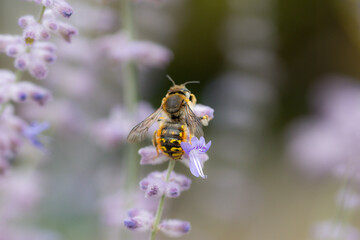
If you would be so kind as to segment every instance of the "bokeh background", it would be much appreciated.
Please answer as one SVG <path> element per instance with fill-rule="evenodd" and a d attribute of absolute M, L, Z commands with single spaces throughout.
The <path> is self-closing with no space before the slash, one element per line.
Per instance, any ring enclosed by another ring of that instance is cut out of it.
<path fill-rule="evenodd" d="M 297 240 L 312 239 L 312 232 L 317 223 L 333 219 L 340 209 L 335 200 L 343 181 L 312 167 L 311 162 L 304 168 L 289 151 L 293 135 L 291 129 L 300 119 L 318 114 L 314 104 L 315 89 L 327 88 L 327 79 L 350 81 L 358 88 L 360 55 L 359 2 L 352 0 L 220 0 L 189 0 L 147 1 L 133 1 L 137 38 L 162 44 L 172 51 L 173 57 L 166 66 L 151 68 L 141 68 L 139 75 L 139 98 L 150 103 L 155 110 L 171 84 L 165 77 L 168 73 L 177 83 L 199 80 L 200 84 L 189 85 L 189 89 L 196 95 L 198 102 L 215 108 L 215 117 L 205 129 L 205 138 L 213 142 L 209 153 L 210 159 L 205 165 L 206 180 L 193 178 L 192 187 L 175 200 L 167 200 L 165 216 L 187 220 L 192 224 L 191 233 L 180 239 L 277 240 Z M 58 47 L 58 62 L 51 67 L 49 78 L 43 83 L 53 91 L 54 99 L 52 104 L 21 113 L 31 119 L 49 120 L 52 125 L 46 145 L 49 150 L 47 156 L 37 153 L 19 155 L 16 167 L 21 168 L 25 159 L 44 158 L 37 167 L 41 178 L 41 199 L 16 223 L 29 228 L 46 229 L 53 238 L 71 240 L 114 239 L 114 228 L 106 226 L 103 219 L 104 198 L 122 189 L 124 158 L 124 151 L 128 146 L 126 142 L 107 143 L 94 132 L 98 121 L 108 118 L 112 107 L 123 103 L 123 81 L 117 63 L 97 59 L 98 50 L 86 47 L 89 42 L 93 43 L 102 37 L 117 32 L 121 27 L 120 10 L 116 1 L 69 0 L 75 11 L 69 22 L 79 29 L 79 35 L 73 39 L 72 47 L 62 43 Z M 0 0 L 0 34 L 20 34 L 21 30 L 17 25 L 17 18 L 27 14 L 38 15 L 39 5 L 18 0 Z M 140 166 L 138 180 L 151 171 L 167 168 L 166 164 L 155 166 Z M 0 55 L 0 68 L 12 68 L 12 61 L 4 55 Z M 360 216 L 353 214 L 352 226 L 360 228 Z M 176 170 L 190 176 L 190 172 L 179 163 Z M 315 151 L 319 146 L 309 144 L 307 151 Z M 116 213 L 118 206 L 115 202 L 112 210 Z M 168 239 L 160 233 L 158 239 Z M 128 239 L 128 235 L 117 239 Z"/>

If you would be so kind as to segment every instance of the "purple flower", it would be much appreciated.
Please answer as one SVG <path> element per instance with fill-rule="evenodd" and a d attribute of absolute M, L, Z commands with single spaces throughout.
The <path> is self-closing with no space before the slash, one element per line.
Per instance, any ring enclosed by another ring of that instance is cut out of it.
<path fill-rule="evenodd" d="M 125 219 L 124 222 L 125 227 L 126 227 L 132 230 L 141 231 L 145 231 L 150 230 L 152 226 L 154 221 L 154 217 L 153 214 L 145 210 L 135 209 L 131 209 L 128 213 L 129 218 Z"/>
<path fill-rule="evenodd" d="M 123 33 L 118 33 L 113 35 L 102 38 L 99 42 L 100 47 L 107 57 L 120 63 L 131 61 L 133 61 L 147 67 L 161 67 L 169 63 L 173 56 L 171 51 L 165 47 L 152 42 L 146 41 L 133 41 L 129 40 L 127 36 Z"/>
<path fill-rule="evenodd" d="M 357 229 L 352 226 L 340 223 L 336 223 L 331 221 L 327 221 L 319 223 L 314 227 L 313 231 L 312 236 L 313 234 L 314 239 L 335 239 L 354 240 L 358 240 L 360 235 Z"/>
<path fill-rule="evenodd" d="M 31 141 L 34 146 L 42 150 L 44 149 L 44 146 L 39 139 L 39 135 L 44 131 L 48 129 L 50 125 L 46 122 L 40 123 L 34 122 L 29 126 L 23 129 L 22 134 Z"/>
<path fill-rule="evenodd" d="M 191 140 L 191 144 L 187 142 L 183 142 L 182 141 L 181 146 L 185 152 L 189 157 L 189 167 L 192 174 L 197 177 L 207 178 L 207 177 L 203 172 L 202 167 L 203 169 L 203 165 L 200 159 L 200 155 L 201 155 L 208 151 L 211 145 L 211 141 L 209 141 L 206 145 L 204 137 L 201 137 L 200 140 L 194 136 Z"/>
<path fill-rule="evenodd" d="M 168 236 L 173 237 L 179 237 L 189 232 L 191 228 L 191 226 L 189 222 L 175 219 L 170 219 L 168 220 L 163 220 L 159 226 L 159 230 L 161 231 Z"/>
<path fill-rule="evenodd" d="M 208 106 L 200 104 L 196 104 L 192 109 L 196 116 L 200 117 L 204 117 L 201 121 L 204 126 L 207 126 L 209 121 L 213 119 L 214 117 L 214 109 Z"/>
<path fill-rule="evenodd" d="M 140 182 L 140 189 L 145 192 L 145 196 L 148 198 L 158 198 L 165 194 L 166 197 L 171 198 L 175 198 L 179 196 L 181 192 L 189 189 L 191 184 L 191 179 L 190 179 L 183 175 L 172 172 L 168 181 L 168 182 L 165 181 L 167 173 L 167 171 L 160 172 L 156 171 L 157 172 L 152 172 L 145 178 Z"/>

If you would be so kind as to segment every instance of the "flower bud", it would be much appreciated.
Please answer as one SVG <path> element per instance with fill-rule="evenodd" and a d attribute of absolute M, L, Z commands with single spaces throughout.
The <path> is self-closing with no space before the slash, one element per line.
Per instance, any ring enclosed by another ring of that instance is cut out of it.
<path fill-rule="evenodd" d="M 192 183 L 191 179 L 181 174 L 176 174 L 175 178 L 174 176 L 174 180 L 179 186 L 181 191 L 184 191 L 190 189 L 191 183 Z"/>
<path fill-rule="evenodd" d="M 155 179 L 151 179 L 151 181 L 149 181 L 148 187 L 147 187 L 145 195 L 148 198 L 156 198 L 160 197 L 164 194 L 165 190 L 165 183 L 161 180 Z"/>
<path fill-rule="evenodd" d="M 180 188 L 178 184 L 174 182 L 169 182 L 166 187 L 165 193 L 166 197 L 171 198 L 175 198 L 179 196 L 181 191 L 180 192 Z"/>
<path fill-rule="evenodd" d="M 43 25 L 47 30 L 52 31 L 56 31 L 59 27 L 59 26 L 58 22 L 54 19 L 46 19 L 43 21 Z"/>
<path fill-rule="evenodd" d="M 189 222 L 175 219 L 171 219 L 169 220 L 165 220 L 161 222 L 159 226 L 159 230 L 163 232 L 165 234 L 170 237 L 179 237 L 189 232 L 191 228 L 191 226 Z"/>
<path fill-rule="evenodd" d="M 39 60 L 34 60 L 36 61 L 30 62 L 29 67 L 28 69 L 30 74 L 34 77 L 38 79 L 45 79 L 48 73 L 48 71 L 47 67 L 43 61 Z"/>
<path fill-rule="evenodd" d="M 58 34 L 60 34 L 67 42 L 71 42 L 72 37 L 78 34 L 78 32 L 76 28 L 69 24 L 64 23 L 60 23 L 59 26 L 58 31 L 57 29 Z"/>
<path fill-rule="evenodd" d="M 133 209 L 128 212 L 128 214 L 129 218 L 124 220 L 124 225 L 128 228 L 132 230 L 141 231 L 145 231 L 150 230 L 153 224 L 154 220 L 153 214 L 152 214 L 147 211 L 138 209 Z"/>
<path fill-rule="evenodd" d="M 6 55 L 10 57 L 16 57 L 25 52 L 25 46 L 23 44 L 17 43 L 12 43 L 14 44 L 10 44 L 6 47 L 5 52 L 6 50 Z"/>
<path fill-rule="evenodd" d="M 22 28 L 24 29 L 25 28 L 31 25 L 36 23 L 36 21 L 34 17 L 35 16 L 30 15 L 26 15 L 21 17 L 18 19 L 18 25 Z"/>
<path fill-rule="evenodd" d="M 53 5 L 54 1 L 55 0 L 41 0 L 41 3 L 46 7 L 51 7 Z"/>
<path fill-rule="evenodd" d="M 50 64 L 55 63 L 57 57 L 56 56 L 54 53 L 44 50 L 37 49 L 39 50 L 34 50 L 33 53 L 35 57 L 36 55 L 36 58 L 40 59 L 45 62 Z"/>
<path fill-rule="evenodd" d="M 141 157 L 140 164 L 143 165 L 149 164 L 153 165 L 163 163 L 167 158 L 167 157 L 160 153 L 158 157 L 158 155 L 155 147 L 151 146 L 147 146 L 149 147 L 140 148 L 138 152 Z"/>
<path fill-rule="evenodd" d="M 0 52 L 5 52 L 6 47 L 10 44 L 16 43 L 17 42 L 21 42 L 21 38 L 20 36 L 8 35 L 0 35 Z"/>
<path fill-rule="evenodd" d="M 23 54 L 19 56 L 15 59 L 14 63 L 14 67 L 20 70 L 26 70 L 28 68 L 29 62 L 29 54 Z"/>
<path fill-rule="evenodd" d="M 73 14 L 73 10 L 72 8 L 66 1 L 62 0 L 53 0 L 53 2 L 52 9 L 58 14 L 66 18 L 71 18 L 69 17 Z"/>

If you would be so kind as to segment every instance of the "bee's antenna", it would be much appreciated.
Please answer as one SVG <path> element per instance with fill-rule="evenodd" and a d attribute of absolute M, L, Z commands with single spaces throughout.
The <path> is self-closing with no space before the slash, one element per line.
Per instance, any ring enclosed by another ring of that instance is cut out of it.
<path fill-rule="evenodd" d="M 167 74 L 167 77 L 173 84 L 174 87 L 176 84 L 174 80 L 168 75 Z"/>
<path fill-rule="evenodd" d="M 185 82 L 183 85 L 185 86 L 186 84 L 195 83 L 200 83 L 200 81 L 187 81 L 189 82 Z"/>

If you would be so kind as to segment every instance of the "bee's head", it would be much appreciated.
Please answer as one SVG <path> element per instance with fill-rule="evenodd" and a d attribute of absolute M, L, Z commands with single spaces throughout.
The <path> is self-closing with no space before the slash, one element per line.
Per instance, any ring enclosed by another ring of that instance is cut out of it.
<path fill-rule="evenodd" d="M 197 81 L 191 81 L 185 82 L 185 83 L 180 85 L 176 85 L 176 84 L 173 79 L 169 78 L 171 77 L 167 75 L 167 76 L 169 79 L 173 84 L 172 88 L 171 86 L 167 93 L 167 96 L 174 94 L 180 94 L 186 96 L 186 98 L 190 99 L 191 97 L 191 91 L 186 88 L 186 84 L 193 83 L 200 83 Z"/>

